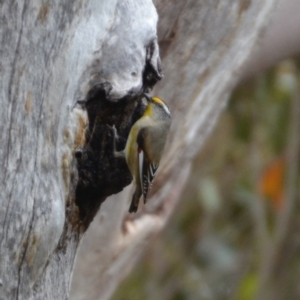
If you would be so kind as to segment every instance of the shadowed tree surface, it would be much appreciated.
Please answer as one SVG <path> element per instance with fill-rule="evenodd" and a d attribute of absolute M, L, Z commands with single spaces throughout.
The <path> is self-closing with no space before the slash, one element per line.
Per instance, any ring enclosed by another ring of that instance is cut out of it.
<path fill-rule="evenodd" d="M 1 21 L 0 35 L 1 39 L 0 61 L 1 79 L 1 137 L 0 160 L 1 164 L 0 255 L 0 299 L 67 299 L 74 259 L 79 242 L 102 202 L 106 199 L 82 243 L 71 299 L 107 299 L 145 248 L 145 242 L 163 227 L 179 197 L 189 171 L 191 159 L 202 145 L 223 108 L 238 77 L 238 72 L 251 53 L 274 8 L 276 1 L 156 1 L 160 19 L 157 42 L 156 31 L 157 13 L 151 0 L 103 1 L 47 1 L 4 1 L 0 7 Z M 114 198 L 105 198 L 124 189 L 131 179 L 124 163 L 115 161 L 111 154 L 111 141 L 110 126 L 115 124 L 125 142 L 130 127 L 142 111 L 141 95 L 145 91 L 149 91 L 161 77 L 158 43 L 160 44 L 165 78 L 155 91 L 167 102 L 173 113 L 173 124 L 164 161 L 157 176 L 149 204 L 132 217 L 127 215 L 129 188 Z M 82 105 L 73 106 L 80 99 Z"/>

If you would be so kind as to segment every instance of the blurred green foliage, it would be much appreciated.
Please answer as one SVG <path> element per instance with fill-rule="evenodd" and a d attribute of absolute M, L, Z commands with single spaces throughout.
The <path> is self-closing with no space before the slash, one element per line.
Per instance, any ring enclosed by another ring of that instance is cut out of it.
<path fill-rule="evenodd" d="M 274 68 L 239 85 L 234 92 L 227 108 L 207 143 L 193 162 L 193 169 L 178 207 L 164 232 L 154 241 L 133 271 L 119 287 L 114 296 L 113 300 L 138 300 L 143 299 L 152 300 L 219 300 L 232 299 L 239 300 L 262 299 L 300 299 L 300 293 L 297 280 L 300 274 L 300 254 L 295 250 L 290 252 L 288 261 L 276 261 L 276 271 L 279 272 L 275 279 L 264 270 L 274 263 L 268 258 L 275 230 L 275 225 L 282 211 L 273 199 L 267 199 L 259 187 L 264 179 L 264 171 L 273 162 L 281 159 L 286 162 L 287 168 L 293 163 L 286 158 L 292 106 L 292 102 L 299 79 L 296 61 L 290 60 L 281 63 Z M 283 243 L 283 251 L 290 251 L 285 247 L 291 243 L 296 250 L 299 245 L 299 239 L 294 242 L 295 236 L 289 232 L 289 236 Z M 289 267 L 289 281 L 284 278 Z M 263 285 L 267 279 L 267 288 Z"/>

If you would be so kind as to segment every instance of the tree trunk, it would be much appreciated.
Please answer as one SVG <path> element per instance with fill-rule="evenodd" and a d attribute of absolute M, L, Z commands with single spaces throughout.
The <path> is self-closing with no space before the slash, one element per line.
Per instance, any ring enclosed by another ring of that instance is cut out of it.
<path fill-rule="evenodd" d="M 106 199 L 110 195 L 120 192 L 132 179 L 124 161 L 113 157 L 111 125 L 115 125 L 121 138 L 117 148 L 123 148 L 130 128 L 143 111 L 142 93 L 150 90 L 161 77 L 156 30 L 157 14 L 151 0 L 70 1 L 66 0 L 40 1 L 39 0 L 1 1 L 0 58 L 1 82 L 1 137 L 0 160 L 2 167 L 1 178 L 0 239 L 0 299 L 67 299 L 76 251 L 80 240 L 96 214 L 95 220 L 82 242 L 73 284 L 72 299 L 107 299 L 118 283 L 130 269 L 145 246 L 145 241 L 163 227 L 177 201 L 187 176 L 191 159 L 201 146 L 223 108 L 236 81 L 238 72 L 251 52 L 275 5 L 276 0 L 210 1 L 155 1 L 161 18 L 158 29 L 165 78 L 155 91 L 168 103 L 173 114 L 173 123 L 165 156 L 148 202 L 134 217 L 127 214 L 130 187 L 116 196 Z M 98 214 L 98 209 L 106 198 Z"/>
<path fill-rule="evenodd" d="M 102 202 L 107 195 L 118 192 L 132 181 L 124 161 L 115 161 L 107 148 L 111 142 L 109 125 L 116 125 L 121 134 L 126 135 L 139 112 L 136 107 L 143 91 L 150 89 L 161 76 L 156 38 L 157 13 L 151 1 L 71 1 L 33 1 L 1 1 L 1 56 L 0 63 L 1 75 L 1 146 L 0 159 L 2 167 L 1 178 L 1 242 L 0 299 L 67 299 L 75 255 L 80 238 Z M 104 125 L 100 118 L 100 109 L 104 109 L 107 115 Z M 99 189 L 97 183 L 103 178 L 113 178 L 105 181 L 105 186 Z M 83 109 L 79 106 L 74 107 L 78 100 L 86 100 Z M 82 192 L 87 192 L 87 198 L 83 200 Z M 94 166 L 95 156 L 99 158 Z M 89 178 L 90 173 L 97 175 Z M 101 106 L 97 107 L 97 99 Z"/>

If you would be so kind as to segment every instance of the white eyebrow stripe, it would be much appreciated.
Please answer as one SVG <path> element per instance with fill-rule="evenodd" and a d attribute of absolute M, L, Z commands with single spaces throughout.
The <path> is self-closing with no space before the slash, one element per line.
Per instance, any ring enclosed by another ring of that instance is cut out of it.
<path fill-rule="evenodd" d="M 163 103 L 162 104 L 162 105 L 164 109 L 167 113 L 167 114 L 171 115 L 171 114 L 167 106 Z"/>

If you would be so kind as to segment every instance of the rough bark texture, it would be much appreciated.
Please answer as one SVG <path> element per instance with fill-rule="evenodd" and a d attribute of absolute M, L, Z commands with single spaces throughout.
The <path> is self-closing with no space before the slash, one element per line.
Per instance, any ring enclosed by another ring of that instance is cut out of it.
<path fill-rule="evenodd" d="M 40 1 L 39 0 L 1 1 L 0 20 L 1 115 L 0 119 L 1 135 L 0 161 L 1 165 L 0 252 L 0 299 L 67 299 L 75 254 L 82 234 L 106 197 L 123 189 L 131 181 L 125 163 L 112 160 L 110 126 L 115 124 L 123 139 L 117 147 L 122 147 L 132 123 L 142 112 L 141 94 L 151 89 L 161 75 L 156 34 L 157 13 L 151 0 L 70 1 L 66 0 Z M 106 200 L 82 242 L 73 284 L 72 299 L 107 299 L 118 283 L 130 269 L 151 236 L 162 228 L 176 203 L 188 173 L 190 160 L 199 149 L 225 104 L 229 94 L 237 79 L 237 73 L 250 53 L 265 25 L 275 4 L 276 0 L 210 1 L 179 1 L 156 1 L 161 20 L 158 28 L 165 78 L 155 91 L 169 104 L 173 114 L 173 125 L 165 158 L 155 182 L 150 203 L 135 216 L 128 217 L 127 212 L 130 189 Z M 79 99 L 81 104 L 74 107 Z"/>
<path fill-rule="evenodd" d="M 157 14 L 152 2 L 143 0 L 137 1 L 53 1 L 2 1 L 0 13 L 1 27 L 0 37 L 1 41 L 0 61 L 1 79 L 1 140 L 0 159 L 1 165 L 0 252 L 0 299 L 67 299 L 75 255 L 80 237 L 100 205 L 107 195 L 118 192 L 132 180 L 124 162 L 111 162 L 111 140 L 106 126 L 115 124 L 125 141 L 131 125 L 141 112 L 135 107 L 141 107 L 140 100 L 142 92 L 151 88 L 161 76 L 156 33 Z M 107 178 L 101 190 L 91 191 L 103 178 Z M 74 107 L 78 99 L 82 105 Z"/>

